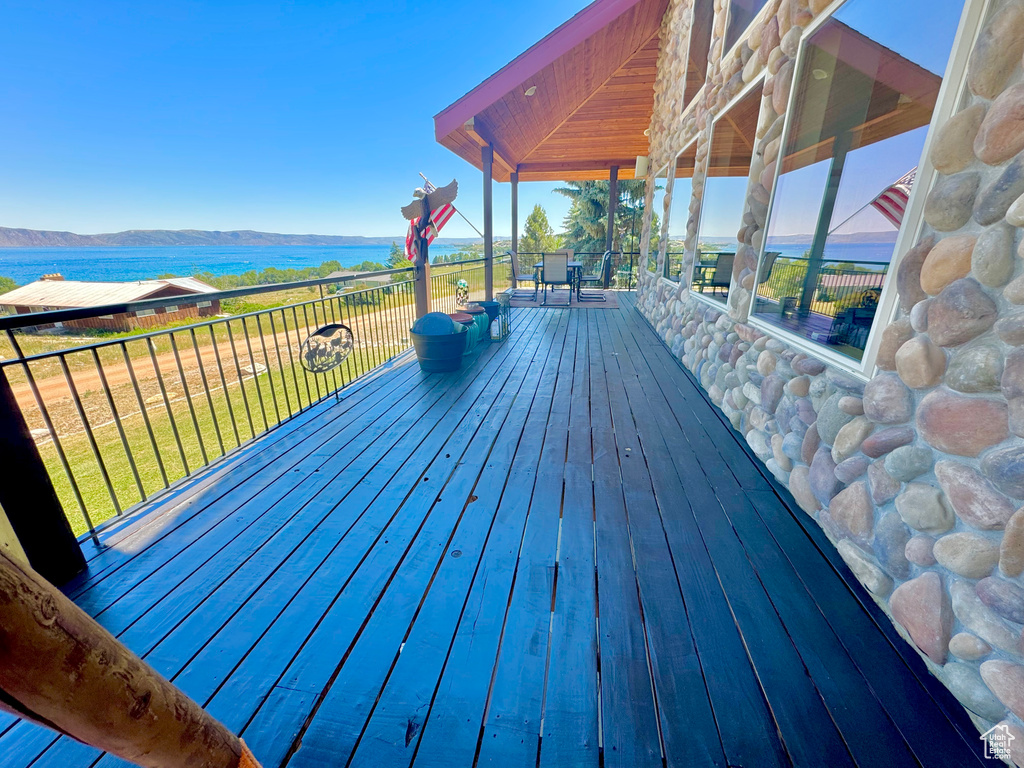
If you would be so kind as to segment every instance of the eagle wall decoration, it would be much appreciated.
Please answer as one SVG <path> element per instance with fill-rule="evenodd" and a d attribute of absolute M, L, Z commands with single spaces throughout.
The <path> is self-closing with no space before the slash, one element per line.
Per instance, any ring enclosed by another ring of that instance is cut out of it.
<path fill-rule="evenodd" d="M 413 245 L 418 253 L 418 245 L 416 241 L 421 238 L 426 238 L 431 240 L 436 237 L 438 229 L 431 214 L 454 202 L 458 192 L 458 182 L 454 180 L 447 185 L 434 189 L 428 193 L 423 188 L 417 188 L 414 192 L 414 200 L 409 204 L 401 208 L 402 215 L 410 222 Z"/>

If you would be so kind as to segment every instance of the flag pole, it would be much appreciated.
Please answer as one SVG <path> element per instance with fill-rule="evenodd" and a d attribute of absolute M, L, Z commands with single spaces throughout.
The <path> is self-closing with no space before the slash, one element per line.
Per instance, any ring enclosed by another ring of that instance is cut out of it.
<path fill-rule="evenodd" d="M 484 237 L 483 233 L 477 228 L 468 219 L 458 208 L 451 204 L 456 213 L 482 238 Z M 433 186 L 427 177 L 421 172 L 419 174 L 429 186 Z"/>

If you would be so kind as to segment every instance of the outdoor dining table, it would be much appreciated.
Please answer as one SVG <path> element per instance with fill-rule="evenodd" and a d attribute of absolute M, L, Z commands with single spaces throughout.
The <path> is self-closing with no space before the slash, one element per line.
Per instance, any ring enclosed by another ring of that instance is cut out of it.
<path fill-rule="evenodd" d="M 581 283 L 580 279 L 582 275 L 583 263 L 579 261 L 567 261 L 567 267 L 571 275 L 572 285 L 571 291 L 575 290 L 578 298 L 581 288 Z M 540 276 L 543 269 L 543 261 L 538 261 L 534 266 L 537 282 L 540 283 Z"/>

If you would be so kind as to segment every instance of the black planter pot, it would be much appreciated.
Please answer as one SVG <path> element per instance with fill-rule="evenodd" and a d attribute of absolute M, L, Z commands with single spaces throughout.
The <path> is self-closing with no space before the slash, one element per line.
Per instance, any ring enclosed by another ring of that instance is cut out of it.
<path fill-rule="evenodd" d="M 425 335 L 411 332 L 412 341 L 422 371 L 430 373 L 437 372 L 448 372 L 458 370 L 461 365 L 463 353 L 466 347 L 467 332 L 461 332 L 438 335 Z"/>

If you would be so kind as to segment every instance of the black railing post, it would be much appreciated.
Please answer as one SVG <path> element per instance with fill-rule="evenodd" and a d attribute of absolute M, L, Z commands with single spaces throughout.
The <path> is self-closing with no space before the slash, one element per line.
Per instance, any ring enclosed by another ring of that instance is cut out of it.
<path fill-rule="evenodd" d="M 484 240 L 484 286 L 485 300 L 493 300 L 493 199 L 492 195 L 493 165 L 494 150 L 492 146 L 488 144 L 481 148 L 483 171 Z"/>
<path fill-rule="evenodd" d="M 0 484 L 0 503 L 32 567 L 47 580 L 58 585 L 65 583 L 85 568 L 86 564 L 80 545 L 67 520 L 41 457 L 4 371 L 0 368 L 0 462 L 7 480 Z"/>

